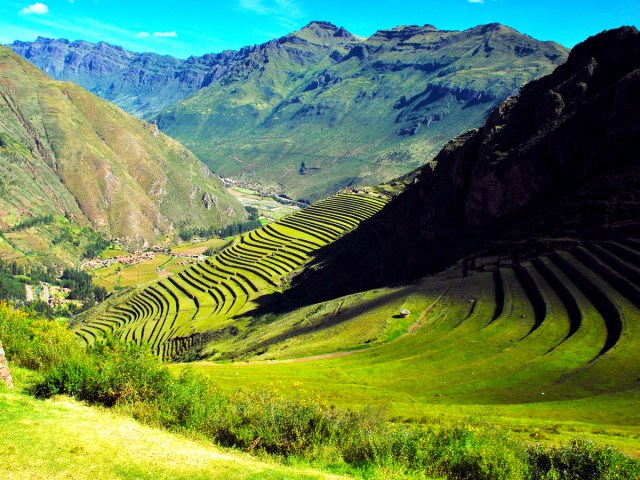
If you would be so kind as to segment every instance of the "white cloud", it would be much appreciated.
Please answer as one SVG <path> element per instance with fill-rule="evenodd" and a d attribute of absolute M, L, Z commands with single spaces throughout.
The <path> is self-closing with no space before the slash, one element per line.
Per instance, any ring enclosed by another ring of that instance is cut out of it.
<path fill-rule="evenodd" d="M 239 3 L 241 9 L 247 10 L 260 15 L 265 15 L 269 14 L 269 9 L 262 4 L 261 0 L 240 0 Z"/>
<path fill-rule="evenodd" d="M 47 14 L 49 11 L 48 6 L 42 3 L 34 3 L 36 4 L 29 5 L 29 6 L 22 9 L 20 13 L 23 14 L 38 14 L 42 15 L 43 14 Z"/>
<path fill-rule="evenodd" d="M 297 0 L 238 0 L 238 7 L 242 10 L 259 15 L 275 17 L 282 27 L 289 29 L 293 28 L 297 25 L 297 21 L 305 16 L 305 15 Z"/>
<path fill-rule="evenodd" d="M 239 5 L 240 9 L 249 11 L 261 15 L 274 15 L 279 17 L 292 18 L 300 18 L 304 16 L 301 8 L 298 4 L 296 0 L 239 0 Z"/>
<path fill-rule="evenodd" d="M 136 37 L 141 38 L 146 38 L 150 36 L 150 33 L 143 31 L 141 31 L 136 34 Z"/>
<path fill-rule="evenodd" d="M 484 2 L 484 0 L 468 0 L 469 3 L 479 4 L 483 4 Z"/>
<path fill-rule="evenodd" d="M 153 32 L 153 36 L 156 37 L 176 37 L 178 36 L 176 32 L 174 31 L 170 31 L 166 32 Z"/>

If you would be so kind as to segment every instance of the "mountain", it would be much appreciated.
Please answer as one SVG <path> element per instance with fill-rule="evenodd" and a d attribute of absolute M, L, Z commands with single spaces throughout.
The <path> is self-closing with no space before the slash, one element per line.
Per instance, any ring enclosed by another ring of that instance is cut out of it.
<path fill-rule="evenodd" d="M 144 115 L 164 107 L 153 119 L 164 132 L 180 140 L 216 172 L 295 197 L 315 200 L 348 185 L 375 184 L 401 175 L 425 163 L 452 137 L 483 122 L 490 110 L 528 81 L 548 73 L 565 60 L 568 50 L 552 42 L 540 42 L 503 25 L 490 24 L 463 31 L 443 31 L 431 26 L 402 26 L 361 39 L 328 22 L 312 22 L 297 32 L 261 45 L 181 61 L 149 54 L 135 54 L 110 45 L 40 39 L 33 43 L 15 42 L 11 47 L 51 75 L 76 82 L 135 113 Z"/>
<path fill-rule="evenodd" d="M 327 247 L 290 293 L 290 298 L 328 298 L 393 282 L 410 280 L 448 267 L 458 260 L 493 255 L 523 257 L 587 239 L 608 239 L 638 233 L 640 229 L 640 85 L 640 33 L 633 27 L 624 27 L 591 37 L 573 49 L 567 61 L 550 75 L 525 85 L 519 96 L 505 101 L 493 112 L 482 128 L 469 131 L 448 143 L 435 159 L 436 167 L 426 166 L 411 185 L 378 214 L 365 222 L 352 234 Z"/>
<path fill-rule="evenodd" d="M 16 41 L 9 47 L 55 79 L 71 81 L 108 100 L 134 115 L 142 117 L 159 111 L 207 86 L 225 70 L 226 65 L 238 56 L 242 56 L 243 52 L 223 52 L 219 54 L 194 57 L 184 60 L 152 53 L 137 53 L 103 42 L 96 44 L 80 40 L 72 42 L 65 39 L 52 39 L 39 37 L 33 42 Z"/>
<path fill-rule="evenodd" d="M 42 217 L 64 217 L 79 226 L 94 228 L 111 237 L 117 237 L 134 247 L 156 242 L 185 224 L 192 226 L 224 225 L 245 219 L 246 211 L 226 191 L 217 177 L 190 152 L 176 141 L 157 131 L 155 126 L 131 116 L 110 103 L 96 97 L 75 84 L 55 81 L 6 47 L 0 47 L 0 226 L 3 232 Z M 42 248 L 53 248 L 53 243 Z"/>
<path fill-rule="evenodd" d="M 363 41 L 356 41 L 331 24 L 313 23 L 298 32 L 263 45 L 249 56 L 253 61 L 238 66 L 237 73 L 224 75 L 220 80 L 162 112 L 157 118 L 159 128 L 188 145 L 199 157 L 222 174 L 250 181 L 258 177 L 274 188 L 296 198 L 317 199 L 345 186 L 376 184 L 398 176 L 428 161 L 446 141 L 463 131 L 482 123 L 487 113 L 526 82 L 550 71 L 565 59 L 566 50 L 556 44 L 539 42 L 501 25 L 486 25 L 462 32 L 438 30 L 431 26 L 408 26 L 382 31 Z M 315 51 L 316 59 L 312 62 L 298 52 L 303 48 Z M 335 35 L 346 43 L 326 42 Z"/>

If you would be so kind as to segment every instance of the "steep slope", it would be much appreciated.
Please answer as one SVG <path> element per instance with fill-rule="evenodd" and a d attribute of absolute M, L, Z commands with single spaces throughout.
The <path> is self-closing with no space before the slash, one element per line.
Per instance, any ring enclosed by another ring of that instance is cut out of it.
<path fill-rule="evenodd" d="M 119 237 L 134 246 L 155 242 L 183 224 L 196 225 L 224 225 L 245 217 L 246 212 L 224 189 L 220 181 L 182 145 L 161 133 L 152 125 L 132 117 L 113 105 L 92 95 L 76 85 L 53 80 L 7 48 L 0 47 L 0 167 L 3 183 L 0 199 L 1 227 L 5 230 L 27 219 L 43 215 L 65 216 L 79 225 L 91 226 L 112 237 Z"/>
<path fill-rule="evenodd" d="M 592 37 L 574 48 L 567 62 L 550 75 L 527 85 L 518 97 L 508 100 L 494 111 L 483 128 L 466 133 L 448 144 L 436 158 L 437 166 L 424 168 L 413 184 L 397 197 L 381 212 L 364 223 L 352 234 L 333 245 L 317 258 L 318 270 L 312 268 L 291 292 L 291 298 L 326 298 L 395 281 L 411 279 L 442 269 L 464 256 L 536 252 L 558 243 L 574 242 L 586 238 L 612 238 L 640 231 L 640 121 L 640 35 L 635 28 L 625 27 Z"/>
<path fill-rule="evenodd" d="M 228 74 L 208 87 L 161 113 L 158 118 L 160 128 L 181 141 L 222 174 L 251 180 L 256 176 L 266 180 L 267 184 L 296 198 L 316 199 L 345 186 L 377 183 L 400 175 L 430 159 L 444 143 L 457 134 L 482 123 L 487 112 L 529 80 L 549 72 L 566 58 L 566 50 L 556 44 L 540 42 L 497 24 L 478 27 L 462 32 L 442 31 L 430 26 L 409 26 L 379 32 L 363 42 L 355 43 L 351 40 L 342 49 L 328 50 L 312 62 L 302 62 L 291 54 L 312 42 L 323 41 L 332 35 L 344 35 L 341 30 L 330 24 L 313 23 L 300 31 L 261 47 L 250 56 L 254 61 L 234 76 Z"/>
<path fill-rule="evenodd" d="M 461 31 L 443 31 L 431 26 L 405 26 L 380 31 L 364 41 L 327 22 L 312 22 L 299 31 L 261 45 L 181 61 L 150 54 L 135 54 L 109 44 L 40 39 L 35 42 L 14 42 L 13 49 L 56 78 L 71 80 L 141 116 L 166 107 L 155 119 L 162 130 L 181 141 L 217 172 L 300 198 L 316 200 L 351 184 L 375 184 L 398 176 L 425 163 L 452 137 L 483 122 L 488 112 L 528 81 L 547 73 L 566 59 L 567 50 L 555 43 L 538 41 L 497 23 Z"/>

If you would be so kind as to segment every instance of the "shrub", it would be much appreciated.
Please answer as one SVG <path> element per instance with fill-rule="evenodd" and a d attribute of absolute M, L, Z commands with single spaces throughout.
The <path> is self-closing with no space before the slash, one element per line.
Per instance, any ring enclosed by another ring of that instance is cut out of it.
<path fill-rule="evenodd" d="M 46 372 L 42 381 L 36 388 L 36 394 L 41 397 L 47 397 L 56 394 L 68 394 L 80 399 L 110 407 L 120 403 L 148 402 L 164 394 L 171 384 L 171 377 L 167 369 L 153 356 L 148 348 L 116 341 L 109 337 L 104 343 L 97 344 L 91 351 L 76 355 L 64 363 L 55 365 Z"/>
<path fill-rule="evenodd" d="M 566 445 L 547 447 L 537 444 L 528 448 L 528 463 L 530 468 L 529 477 L 533 480 L 551 479 L 556 480 L 569 480 L 588 479 L 592 480 L 627 479 L 640 478 L 640 462 L 631 459 L 610 446 L 600 446 L 590 441 L 582 440 L 575 440 Z"/>
<path fill-rule="evenodd" d="M 42 319 L 34 313 L 15 310 L 8 304 L 0 302 L 0 339 L 4 342 L 8 360 L 19 366 L 32 370 L 45 371 L 56 365 L 61 365 L 82 352 L 75 339 L 75 335 L 63 326 L 54 321 Z"/>

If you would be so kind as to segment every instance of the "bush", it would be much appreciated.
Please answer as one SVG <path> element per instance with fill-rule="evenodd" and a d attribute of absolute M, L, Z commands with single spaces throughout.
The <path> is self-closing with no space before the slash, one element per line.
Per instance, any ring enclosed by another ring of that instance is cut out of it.
<path fill-rule="evenodd" d="M 41 383 L 35 387 L 37 396 L 46 397 L 56 394 L 68 394 L 80 399 L 110 407 L 122 403 L 148 402 L 164 394 L 171 386 L 171 377 L 168 371 L 147 348 L 108 339 L 103 343 L 98 344 L 90 351 L 73 357 L 64 363 L 55 365 L 47 371 Z"/>
<path fill-rule="evenodd" d="M 640 478 L 640 463 L 627 457 L 620 452 L 608 446 L 599 446 L 590 441 L 582 440 L 575 440 L 566 445 L 558 447 L 545 447 L 538 444 L 529 448 L 528 453 L 528 463 L 530 467 L 529 479 L 536 480 L 548 479 L 557 480 L 576 480 L 581 479 L 600 480 L 627 479 Z"/>
<path fill-rule="evenodd" d="M 4 343 L 8 360 L 17 365 L 29 369 L 43 372 L 57 365 L 61 365 L 83 352 L 76 342 L 75 335 L 63 326 L 54 321 L 42 319 L 33 313 L 15 310 L 8 304 L 0 302 L 0 338 Z"/>

